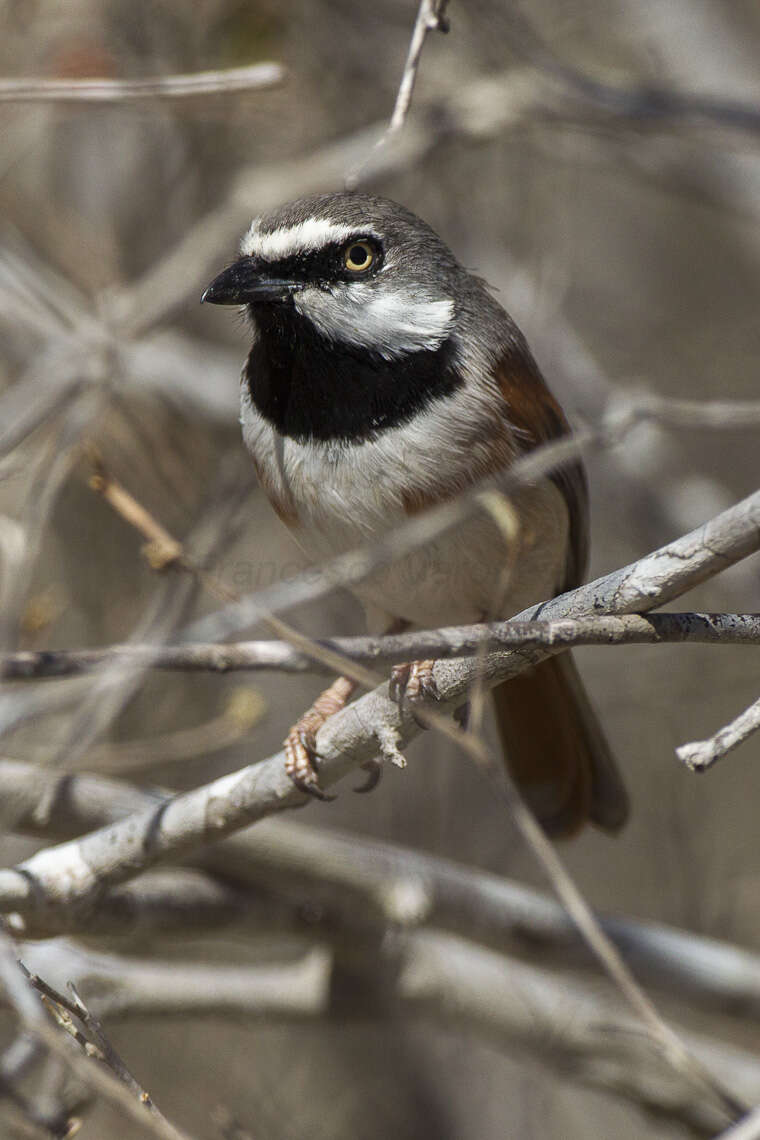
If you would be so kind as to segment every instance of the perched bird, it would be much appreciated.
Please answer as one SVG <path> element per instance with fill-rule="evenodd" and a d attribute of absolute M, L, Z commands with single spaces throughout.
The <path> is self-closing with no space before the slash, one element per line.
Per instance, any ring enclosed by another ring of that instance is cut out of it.
<path fill-rule="evenodd" d="M 508 469 L 520 454 L 569 432 L 568 421 L 546 385 L 521 332 L 481 281 L 463 268 L 440 237 L 418 217 L 394 201 L 358 193 L 339 192 L 300 199 L 254 220 L 242 242 L 241 257 L 208 285 L 203 301 L 246 306 L 254 341 L 242 372 L 242 428 L 262 485 L 276 511 L 308 554 L 318 557 L 355 548 L 414 515 Z M 481 512 L 421 550 L 377 572 L 354 590 L 367 607 L 371 624 L 433 628 L 509 616 L 532 604 L 582 583 L 588 547 L 587 487 L 583 467 L 576 461 L 509 496 L 516 531 L 508 543 L 494 519 Z M 629 808 L 624 787 L 569 652 L 563 653 L 494 689 L 496 715 L 510 770 L 548 834 L 571 835 L 588 820 L 610 831 L 623 825 Z M 354 684 L 341 677 L 294 726 L 286 741 L 287 769 L 300 788 L 319 796 L 314 736 L 325 719 L 350 698 Z M 432 662 L 417 662 L 395 673 L 396 685 L 410 698 L 431 687 Z"/>

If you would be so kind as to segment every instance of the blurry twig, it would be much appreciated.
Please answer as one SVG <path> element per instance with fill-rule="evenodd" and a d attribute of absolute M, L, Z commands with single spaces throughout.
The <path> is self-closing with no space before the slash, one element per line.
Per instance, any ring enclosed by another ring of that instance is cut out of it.
<path fill-rule="evenodd" d="M 51 1024 L 40 999 L 34 990 L 16 957 L 13 941 L 4 930 L 0 930 L 0 981 L 23 1026 L 64 1062 L 66 1066 L 88 1085 L 124 1110 L 140 1125 L 160 1140 L 189 1140 L 189 1136 L 172 1125 L 159 1113 L 146 1111 L 147 1106 L 110 1071 L 101 1067 L 84 1051 L 72 1049 L 69 1037 Z"/>
<path fill-rule="evenodd" d="M 500 16 L 508 24 L 510 35 L 510 48 L 585 102 L 617 120 L 629 120 L 646 123 L 696 121 L 745 131 L 755 134 L 760 133 L 760 106 L 748 101 L 682 92 L 669 87 L 646 84 L 628 85 L 608 83 L 593 77 L 579 67 L 571 65 L 560 58 L 521 13 L 517 5 L 511 5 Z"/>
<path fill-rule="evenodd" d="M 403 127 L 410 109 L 412 97 L 423 48 L 429 32 L 437 30 L 446 34 L 449 30 L 449 24 L 446 15 L 448 0 L 421 0 L 411 39 L 403 74 L 388 127 L 373 148 L 373 152 L 386 145 L 393 135 Z M 363 169 L 370 161 L 372 153 L 347 173 L 345 180 L 346 189 L 355 189 Z"/>
<path fill-rule="evenodd" d="M 398 526 L 381 539 L 326 561 L 320 568 L 244 598 L 193 624 L 183 635 L 190 641 L 212 641 L 228 637 L 233 633 L 285 608 L 315 601 L 340 586 L 349 588 L 365 579 L 377 567 L 393 562 L 470 518 L 474 511 L 485 508 L 484 496 L 494 489 L 505 495 L 551 472 L 595 447 L 617 444 L 648 412 L 640 410 L 634 398 L 613 401 L 596 426 L 583 428 L 574 434 L 543 445 L 517 459 L 506 473 L 483 481 L 454 500 L 433 508 Z M 636 612 L 637 606 L 631 606 L 614 612 Z M 751 533 L 747 530 L 748 551 L 753 547 Z M 698 574 L 699 564 L 690 564 L 686 563 Z M 760 411 L 754 401 L 752 407 Z"/>
<path fill-rule="evenodd" d="M 141 680 L 142 668 L 135 663 L 123 658 L 115 658 L 97 675 L 86 696 L 80 703 L 70 724 L 66 735 L 47 762 L 49 767 L 59 769 L 54 779 L 61 777 L 60 766 L 73 767 L 102 734 L 135 692 Z M 224 465 L 212 502 L 194 531 L 193 542 L 199 551 L 197 565 L 202 566 L 206 559 L 233 539 L 242 520 L 242 506 L 249 495 L 252 484 L 235 464 Z M 133 639 L 141 643 L 147 640 L 164 641 L 184 617 L 193 599 L 198 582 L 197 576 L 184 575 L 181 579 L 165 579 L 134 630 Z M 39 810 L 43 817 L 53 799 L 55 781 L 48 783 Z"/>
<path fill-rule="evenodd" d="M 154 78 L 124 79 L 91 78 L 81 79 L 17 78 L 0 79 L 0 102 L 74 102 L 119 103 L 158 99 L 174 99 L 205 95 L 227 94 L 269 88 L 279 84 L 284 78 L 284 69 L 278 63 L 264 62 L 255 65 Z"/>
<path fill-rule="evenodd" d="M 183 555 L 183 547 L 155 519 L 107 470 L 100 452 L 92 442 L 88 441 L 86 448 L 90 460 L 95 470 L 89 481 L 89 486 L 97 493 L 128 523 L 139 531 L 147 541 L 142 549 L 151 567 L 156 570 L 163 570 L 176 563 Z"/>
<path fill-rule="evenodd" d="M 726 1124 L 727 1115 L 694 1079 L 663 1069 L 661 1054 L 619 1001 L 579 978 L 524 962 L 435 931 L 400 932 L 385 944 L 392 968 L 390 1009 L 433 1023 L 468 1029 L 501 1048 L 527 1050 L 542 1066 L 676 1120 L 703 1134 L 712 1135 Z M 30 959 L 47 972 L 75 974 L 97 994 L 98 1010 L 111 1018 L 196 1016 L 260 1018 L 294 1024 L 316 1021 L 331 1016 L 333 995 L 330 981 L 335 962 L 327 946 L 314 947 L 293 962 L 237 966 L 144 959 L 137 961 L 114 954 L 82 952 L 61 943 L 29 949 Z M 760 1066 L 753 1053 L 683 1029 L 683 1033 L 695 1055 L 723 1081 L 733 1081 L 751 1101 L 760 1097 Z M 370 967 L 374 972 L 387 964 L 373 957 Z M 373 1012 L 382 1018 L 383 1006 Z"/>
<path fill-rule="evenodd" d="M 155 931 L 179 927 L 184 913 L 187 930 L 202 930 L 204 922 L 229 920 L 230 884 L 266 891 L 270 911 L 274 891 L 296 907 L 323 908 L 329 926 L 339 915 L 342 924 L 373 921 L 409 928 L 428 926 L 464 936 L 501 950 L 509 946 L 571 966 L 590 963 L 588 948 L 562 906 L 548 896 L 509 879 L 392 843 L 279 818 L 265 821 L 200 853 L 193 861 L 218 873 L 221 880 L 199 880 L 177 870 L 146 873 L 137 883 L 103 894 L 87 923 L 105 929 L 128 930 L 132 915 Z M 754 1020 L 760 1016 L 760 954 L 661 924 L 601 915 L 597 919 L 640 976 L 689 1002 Z M 39 771 L 33 764 L 0 759 L 0 784 L 17 809 L 14 827 L 23 834 L 68 839 L 168 801 L 170 793 L 132 785 L 99 775 L 74 774 L 60 787 L 49 819 L 42 827 L 34 814 L 39 791 Z"/>
<path fill-rule="evenodd" d="M 168 565 L 177 566 L 187 571 L 206 589 L 218 599 L 229 602 L 240 603 L 240 596 L 226 587 L 217 577 L 206 571 L 185 554 L 183 548 L 126 489 L 106 475 L 102 460 L 96 455 L 98 469 L 91 486 L 106 497 L 113 508 L 150 541 L 143 549 L 153 569 L 162 570 Z M 351 676 L 366 687 L 372 688 L 384 679 L 378 674 L 370 673 L 359 665 L 348 663 L 328 645 L 314 640 L 292 627 L 275 614 L 262 614 L 262 619 L 289 641 L 292 646 L 314 657 L 331 670 L 339 672 L 349 666 Z M 121 663 L 125 666 L 129 660 L 128 655 Z M 113 662 L 117 662 L 119 657 L 113 656 Z"/>
<path fill-rule="evenodd" d="M 709 769 L 714 763 L 733 750 L 760 729 L 760 700 L 758 700 L 731 722 L 722 728 L 713 736 L 706 740 L 687 743 L 676 748 L 676 752 L 680 760 L 692 771 L 700 773 Z"/>
<path fill-rule="evenodd" d="M 760 1140 L 760 1107 L 756 1108 L 738 1123 L 727 1130 L 721 1133 L 717 1140 Z"/>
<path fill-rule="evenodd" d="M 95 913 L 90 916 L 82 931 L 92 938 L 129 938 L 196 937 L 230 927 L 252 931 L 258 936 L 265 932 L 289 930 L 310 925 L 298 921 L 298 911 L 274 899 L 271 892 L 254 888 L 243 890 L 204 871 L 185 868 L 167 868 L 147 873 L 137 881 L 104 893 Z M 72 931 L 72 924 L 64 920 L 63 924 L 34 925 L 24 923 L 24 938 L 44 939 Z M 8 922 L 19 936 L 21 923 Z"/>
<path fill-rule="evenodd" d="M 267 708 L 266 702 L 258 691 L 250 687 L 238 688 L 227 701 L 222 712 L 202 724 L 172 732 L 142 739 L 109 742 L 87 757 L 88 763 L 100 770 L 115 772 L 136 771 L 170 763 L 181 762 L 202 755 L 211 755 L 237 744 L 261 719 Z"/>

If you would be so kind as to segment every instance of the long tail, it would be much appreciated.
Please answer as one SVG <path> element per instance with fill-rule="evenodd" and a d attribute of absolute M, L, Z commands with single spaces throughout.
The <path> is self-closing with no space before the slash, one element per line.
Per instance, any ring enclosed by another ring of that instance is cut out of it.
<path fill-rule="evenodd" d="M 547 833 L 553 837 L 569 837 L 589 822 L 614 833 L 624 825 L 629 813 L 629 801 L 625 787 L 570 653 L 566 652 L 545 660 L 532 670 L 503 683 L 494 690 L 495 712 L 507 763 L 523 795 Z"/>

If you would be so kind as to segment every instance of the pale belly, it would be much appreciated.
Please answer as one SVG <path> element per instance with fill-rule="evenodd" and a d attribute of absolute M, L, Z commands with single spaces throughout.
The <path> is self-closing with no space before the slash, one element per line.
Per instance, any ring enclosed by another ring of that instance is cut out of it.
<path fill-rule="evenodd" d="M 409 492 L 418 492 L 422 503 L 437 493 L 442 462 L 451 485 L 468 486 L 474 458 L 487 439 L 492 415 L 490 402 L 464 392 L 445 404 L 435 405 L 413 421 L 361 445 L 344 447 L 281 438 L 255 411 L 244 388 L 242 419 L 245 439 L 254 457 L 263 487 L 304 551 L 317 563 L 368 544 L 408 518 L 403 504 Z M 480 621 L 489 616 L 508 617 L 524 608 L 554 595 L 563 583 L 568 539 L 568 513 L 564 496 L 550 480 L 510 495 L 505 527 L 483 511 L 352 588 L 368 609 L 368 625 L 377 630 L 392 616 L 429 628 Z M 451 424 L 460 425 L 456 436 Z"/>
<path fill-rule="evenodd" d="M 500 522 L 482 512 L 352 587 L 352 592 L 367 606 L 369 627 L 378 631 L 392 618 L 402 618 L 424 628 L 471 623 L 489 618 L 505 618 L 556 593 L 563 579 L 568 535 L 568 516 L 564 498 L 552 482 L 513 495 Z M 345 518 L 332 520 L 324 516 L 292 530 L 304 550 L 316 561 L 362 546 L 369 537 L 364 530 L 346 523 Z"/>

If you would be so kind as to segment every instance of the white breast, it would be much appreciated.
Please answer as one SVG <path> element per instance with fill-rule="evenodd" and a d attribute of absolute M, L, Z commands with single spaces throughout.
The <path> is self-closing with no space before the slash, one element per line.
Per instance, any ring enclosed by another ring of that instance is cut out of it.
<path fill-rule="evenodd" d="M 470 487 L 474 471 L 486 472 L 493 453 L 494 424 L 493 397 L 469 384 L 444 401 L 437 402 L 409 422 L 381 433 L 376 439 L 357 444 L 311 441 L 302 443 L 279 435 L 252 405 L 246 384 L 242 388 L 242 418 L 244 439 L 255 458 L 263 486 L 286 518 L 291 508 L 298 521 L 291 528 L 296 539 L 315 561 L 358 547 L 407 518 L 404 502 L 416 497 L 422 502 L 435 497 L 443 476 L 451 489 Z M 481 514 L 354 589 L 364 602 L 385 613 L 428 627 L 477 621 L 488 615 L 507 616 L 555 592 L 562 578 L 568 535 L 568 516 L 564 498 L 553 483 L 546 481 L 511 498 L 517 535 L 509 542 L 493 520 Z"/>

